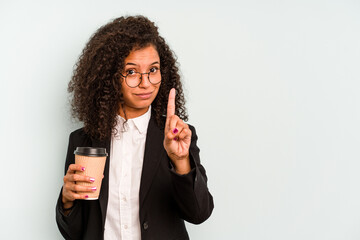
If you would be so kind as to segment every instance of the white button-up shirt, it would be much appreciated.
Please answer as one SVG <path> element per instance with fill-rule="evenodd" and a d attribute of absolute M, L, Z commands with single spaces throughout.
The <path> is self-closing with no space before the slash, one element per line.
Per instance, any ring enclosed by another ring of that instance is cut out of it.
<path fill-rule="evenodd" d="M 145 147 L 145 143 L 148 125 L 151 115 L 151 106 L 144 115 L 139 117 L 125 121 L 122 117 L 118 116 L 117 134 L 112 136 L 110 154 L 109 181 L 109 189 L 108 204 L 106 216 L 104 236 L 104 240 L 141 240 L 141 233 L 139 215 L 139 193 L 142 170 Z"/>

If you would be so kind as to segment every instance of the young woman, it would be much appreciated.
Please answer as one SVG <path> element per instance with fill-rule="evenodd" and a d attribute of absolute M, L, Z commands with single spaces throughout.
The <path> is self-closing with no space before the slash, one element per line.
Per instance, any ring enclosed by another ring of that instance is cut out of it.
<path fill-rule="evenodd" d="M 194 127 L 183 122 L 187 120 L 184 96 L 176 62 L 171 50 L 159 33 L 154 23 L 142 16 L 118 18 L 102 27 L 91 37 L 80 57 L 69 85 L 69 91 L 72 95 L 72 114 L 84 123 L 84 127 L 71 133 L 66 160 L 64 182 L 56 207 L 56 218 L 59 229 L 65 239 L 152 239 L 156 240 L 189 239 L 183 220 L 197 224 L 201 223 L 209 217 L 213 209 L 213 199 L 208 190 L 206 172 L 200 162 L 199 149 L 196 144 L 197 137 Z M 82 171 L 83 167 L 74 163 L 74 151 L 77 147 L 105 147 L 108 153 L 100 195 L 98 200 L 83 201 L 89 196 L 77 192 L 92 192 L 93 188 L 76 185 L 76 182 L 93 182 L 92 176 L 80 176 L 75 171 Z"/>

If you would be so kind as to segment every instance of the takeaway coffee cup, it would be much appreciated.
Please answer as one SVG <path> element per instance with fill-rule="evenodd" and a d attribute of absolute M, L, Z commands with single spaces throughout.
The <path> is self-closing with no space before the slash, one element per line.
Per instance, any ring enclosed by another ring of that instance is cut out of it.
<path fill-rule="evenodd" d="M 96 187 L 96 191 L 92 192 L 85 192 L 88 197 L 86 200 L 93 200 L 98 199 L 101 187 L 102 180 L 106 159 L 108 155 L 105 148 L 82 147 L 78 147 L 74 152 L 75 156 L 75 163 L 85 167 L 85 171 L 77 171 L 76 174 L 83 175 L 95 178 L 95 180 L 93 183 L 85 182 L 77 182 L 77 184 L 84 186 Z M 83 192 L 77 192 L 80 194 L 86 194 Z"/>

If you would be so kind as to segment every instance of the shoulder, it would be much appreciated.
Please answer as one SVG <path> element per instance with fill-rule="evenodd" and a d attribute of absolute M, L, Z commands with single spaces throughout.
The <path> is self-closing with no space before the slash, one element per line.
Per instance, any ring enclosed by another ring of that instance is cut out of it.
<path fill-rule="evenodd" d="M 109 147 L 110 141 L 110 139 L 101 140 L 93 138 L 86 132 L 84 128 L 80 128 L 70 133 L 69 140 L 74 146 L 81 147 L 81 146 L 86 147 L 92 146 L 93 147 Z"/>
<path fill-rule="evenodd" d="M 189 127 L 191 131 L 195 131 L 195 127 L 192 125 L 188 123 L 186 123 Z"/>
<path fill-rule="evenodd" d="M 87 134 L 85 132 L 83 127 L 78 129 L 70 133 L 70 137 L 72 138 L 76 138 L 87 137 Z"/>
<path fill-rule="evenodd" d="M 198 137 L 194 126 L 188 123 L 186 124 L 188 125 L 190 130 L 191 130 L 191 135 L 192 141 L 197 141 Z"/>
<path fill-rule="evenodd" d="M 84 128 L 80 128 L 76 130 L 72 132 L 71 132 L 69 137 L 70 141 L 76 144 L 77 143 L 87 142 L 91 141 L 91 139 L 89 135 L 85 132 Z"/>

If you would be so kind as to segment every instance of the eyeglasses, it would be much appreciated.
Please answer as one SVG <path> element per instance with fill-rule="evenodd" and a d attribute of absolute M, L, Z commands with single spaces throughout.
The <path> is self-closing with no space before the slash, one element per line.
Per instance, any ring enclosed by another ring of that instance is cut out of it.
<path fill-rule="evenodd" d="M 151 84 L 155 85 L 161 82 L 161 78 L 160 69 L 155 67 L 152 67 L 149 72 L 145 73 L 135 72 L 137 71 L 132 70 L 132 69 L 127 71 L 126 75 L 121 74 L 122 77 L 124 77 L 126 83 L 130 88 L 134 88 L 140 85 L 141 82 L 143 78 L 142 75 L 148 75 L 148 79 Z"/>

